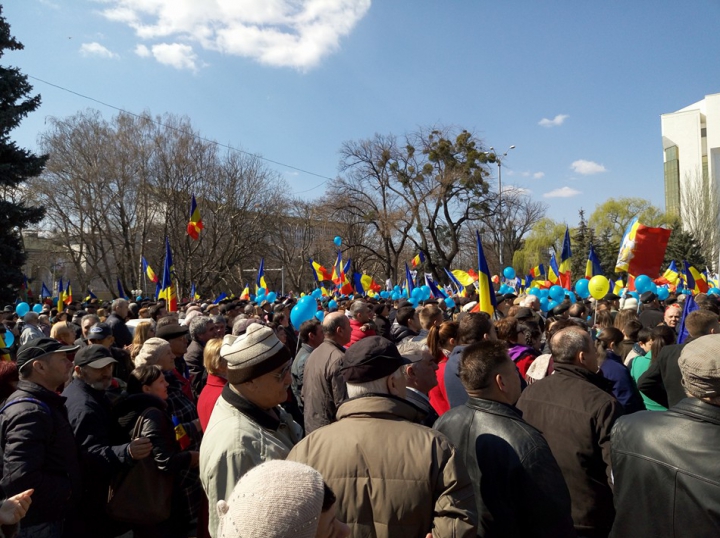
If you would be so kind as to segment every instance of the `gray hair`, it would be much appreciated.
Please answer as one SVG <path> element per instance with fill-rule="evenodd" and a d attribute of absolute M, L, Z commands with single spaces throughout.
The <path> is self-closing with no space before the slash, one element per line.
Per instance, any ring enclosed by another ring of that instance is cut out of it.
<path fill-rule="evenodd" d="M 579 327 L 569 327 L 561 330 L 552 337 L 550 344 L 552 351 L 552 357 L 555 362 L 562 363 L 574 363 L 579 352 L 589 352 L 592 345 L 590 337 L 586 331 Z"/>
<path fill-rule="evenodd" d="M 95 322 L 93 324 L 100 323 L 100 317 L 95 314 L 86 314 L 80 318 L 80 322 L 81 324 L 87 319 L 91 319 Z"/>
<path fill-rule="evenodd" d="M 118 298 L 114 300 L 113 301 L 111 307 L 111 308 L 113 312 L 117 310 L 120 307 L 124 305 L 128 305 L 129 304 L 127 300 L 122 298 Z"/>
<path fill-rule="evenodd" d="M 210 317 L 198 315 L 192 318 L 189 324 L 189 332 L 192 339 L 196 339 L 207 332 L 210 325 L 214 323 Z"/>
<path fill-rule="evenodd" d="M 28 311 L 23 317 L 23 321 L 26 323 L 33 322 L 37 322 L 39 317 L 37 313 L 33 311 Z"/>
<path fill-rule="evenodd" d="M 389 378 L 399 379 L 404 375 L 402 367 L 399 367 L 394 373 L 376 380 L 362 383 L 346 383 L 348 398 L 354 398 L 368 394 L 389 394 L 387 386 L 387 382 Z"/>
<path fill-rule="evenodd" d="M 539 299 L 534 295 L 529 295 L 522 299 L 521 304 L 522 307 L 528 307 L 532 308 L 535 304 L 539 304 Z"/>
<path fill-rule="evenodd" d="M 358 300 L 354 302 L 353 302 L 349 310 L 350 316 L 353 320 L 357 314 L 364 308 L 368 308 L 368 306 L 365 302 Z"/>

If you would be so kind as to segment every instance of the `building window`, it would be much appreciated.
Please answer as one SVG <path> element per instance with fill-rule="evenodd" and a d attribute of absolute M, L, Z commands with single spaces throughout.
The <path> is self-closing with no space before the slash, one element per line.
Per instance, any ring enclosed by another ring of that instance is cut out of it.
<path fill-rule="evenodd" d="M 680 215 L 680 180 L 679 167 L 678 150 L 677 146 L 672 146 L 665 149 L 664 177 L 665 185 L 665 206 L 666 213 Z"/>

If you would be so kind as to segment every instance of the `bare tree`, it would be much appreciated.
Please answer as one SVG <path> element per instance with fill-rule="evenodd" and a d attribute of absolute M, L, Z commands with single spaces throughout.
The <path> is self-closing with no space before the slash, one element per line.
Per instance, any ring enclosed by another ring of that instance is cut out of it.
<path fill-rule="evenodd" d="M 706 261 L 711 265 L 710 269 L 717 272 L 720 253 L 720 200 L 717 189 L 711 185 L 708 177 L 701 169 L 686 173 L 682 186 L 680 203 L 682 228 L 698 240 L 701 252 Z"/>

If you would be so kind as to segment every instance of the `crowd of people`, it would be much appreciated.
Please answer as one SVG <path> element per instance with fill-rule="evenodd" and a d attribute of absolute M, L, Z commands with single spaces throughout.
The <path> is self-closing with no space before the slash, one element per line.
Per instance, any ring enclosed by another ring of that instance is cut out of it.
<path fill-rule="evenodd" d="M 720 470 L 716 453 L 720 438 L 720 306 L 715 295 L 696 295 L 698 309 L 684 316 L 683 296 L 672 294 L 664 302 L 650 291 L 638 297 L 568 300 L 543 313 L 537 296 L 525 293 L 500 295 L 493 315 L 476 311 L 473 298 L 428 300 L 415 307 L 409 301 L 362 297 L 317 300 L 317 315 L 296 328 L 291 324 L 292 295 L 257 304 L 243 300 L 181 303 L 179 312 L 169 312 L 164 301 L 91 301 L 54 307 L 48 303 L 19 317 L 11 305 L 4 308 L 0 333 L 12 342 L 0 364 L 0 448 L 2 455 L 0 537 L 40 538 L 185 537 L 339 538 L 344 536 L 389 538 L 494 537 L 720 537 Z M 690 338 L 677 342 L 681 323 Z"/>

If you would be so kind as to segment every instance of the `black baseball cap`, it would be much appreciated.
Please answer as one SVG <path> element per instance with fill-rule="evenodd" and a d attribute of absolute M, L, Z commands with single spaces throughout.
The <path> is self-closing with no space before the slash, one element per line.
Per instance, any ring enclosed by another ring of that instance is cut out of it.
<path fill-rule="evenodd" d="M 92 368 L 98 369 L 103 368 L 107 365 L 118 362 L 113 358 L 109 349 L 104 346 L 97 344 L 93 344 L 84 347 L 77 352 L 74 359 L 74 366 L 89 366 Z"/>
<path fill-rule="evenodd" d="M 349 347 L 345 353 L 341 370 L 346 382 L 351 383 L 363 383 L 377 380 L 392 374 L 401 366 L 413 363 L 400 354 L 395 344 L 380 336 L 370 336 L 362 339 Z"/>
<path fill-rule="evenodd" d="M 20 346 L 17 355 L 16 363 L 18 370 L 21 370 L 25 365 L 43 357 L 59 352 L 70 352 L 78 350 L 80 347 L 75 345 L 71 346 L 65 345 L 54 339 L 45 337 L 31 340 Z"/>
<path fill-rule="evenodd" d="M 108 324 L 104 323 L 97 323 L 90 328 L 88 332 L 87 339 L 90 340 L 103 340 L 107 338 L 113 334 L 112 329 Z"/>

